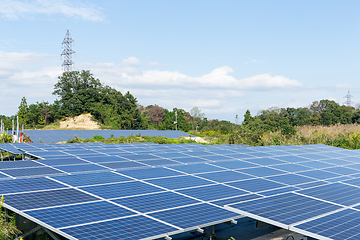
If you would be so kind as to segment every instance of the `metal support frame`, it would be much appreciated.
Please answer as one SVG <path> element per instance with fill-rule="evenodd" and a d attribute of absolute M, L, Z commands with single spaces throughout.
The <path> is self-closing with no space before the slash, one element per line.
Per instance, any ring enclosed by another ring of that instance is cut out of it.
<path fill-rule="evenodd" d="M 39 225 L 38 226 L 34 228 L 20 236 L 14 239 L 15 240 L 20 240 L 21 238 L 25 238 L 30 235 L 37 232 L 42 229 L 49 234 L 50 237 L 54 240 L 61 240 L 57 235 L 46 228 Z"/>

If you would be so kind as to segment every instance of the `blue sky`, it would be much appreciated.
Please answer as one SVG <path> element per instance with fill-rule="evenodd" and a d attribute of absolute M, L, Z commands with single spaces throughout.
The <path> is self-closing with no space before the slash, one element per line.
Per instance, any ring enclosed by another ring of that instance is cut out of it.
<path fill-rule="evenodd" d="M 330 99 L 342 104 L 347 100 L 343 98 L 350 89 L 354 107 L 360 103 L 359 80 L 360 76 L 359 1 L 295 1 L 264 0 L 244 1 L 186 1 L 105 0 L 101 1 L 39 0 L 18 1 L 14 0 L 0 0 L 0 114 L 9 116 L 15 114 L 23 96 L 31 103 L 46 101 L 52 102 L 56 97 L 51 94 L 58 77 L 62 73 L 61 44 L 67 29 L 75 41 L 73 48 L 75 52 L 73 70 L 89 70 L 104 83 L 124 93 L 130 91 L 141 105 L 157 104 L 169 109 L 176 107 L 189 111 L 196 106 L 210 119 L 216 119 L 234 121 L 235 115 L 242 117 L 248 108 L 254 116 L 260 110 L 272 107 L 307 107 L 315 100 Z"/>

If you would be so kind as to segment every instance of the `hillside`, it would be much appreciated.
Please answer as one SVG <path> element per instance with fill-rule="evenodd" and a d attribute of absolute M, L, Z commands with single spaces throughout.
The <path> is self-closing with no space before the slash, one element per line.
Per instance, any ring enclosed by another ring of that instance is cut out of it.
<path fill-rule="evenodd" d="M 58 122 L 60 123 L 60 129 L 76 129 L 95 130 L 100 129 L 100 125 L 95 121 L 91 119 L 93 118 L 92 115 L 89 113 L 85 113 L 87 114 L 82 114 L 78 116 L 72 117 L 67 117 L 66 120 Z"/>

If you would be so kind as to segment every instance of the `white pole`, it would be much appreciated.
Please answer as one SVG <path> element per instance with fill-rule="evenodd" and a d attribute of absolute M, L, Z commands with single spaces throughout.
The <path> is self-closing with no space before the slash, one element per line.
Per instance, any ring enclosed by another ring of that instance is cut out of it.
<path fill-rule="evenodd" d="M 19 118 L 17 115 L 17 127 L 16 136 L 16 140 L 19 141 Z"/>
<path fill-rule="evenodd" d="M 12 121 L 12 132 L 11 133 L 13 141 L 14 143 L 14 118 Z"/>

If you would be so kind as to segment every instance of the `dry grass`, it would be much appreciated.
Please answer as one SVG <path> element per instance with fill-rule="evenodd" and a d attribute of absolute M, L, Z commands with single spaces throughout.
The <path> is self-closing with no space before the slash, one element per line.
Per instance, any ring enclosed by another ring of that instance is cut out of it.
<path fill-rule="evenodd" d="M 282 135 L 280 131 L 276 132 L 268 132 L 263 134 L 259 143 L 259 145 L 289 145 L 320 144 L 324 144 L 339 147 L 351 149 L 360 149 L 360 124 L 348 124 L 344 125 L 338 124 L 337 125 L 327 126 L 304 126 L 296 127 L 296 134 L 292 135 Z"/>

